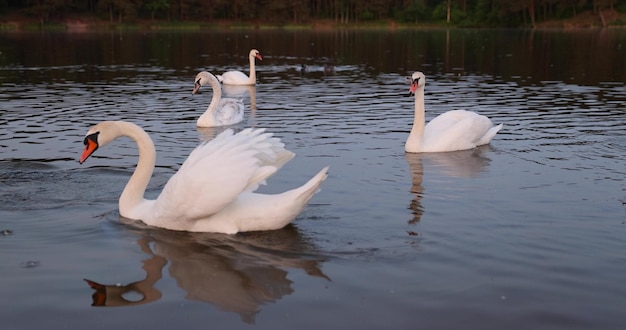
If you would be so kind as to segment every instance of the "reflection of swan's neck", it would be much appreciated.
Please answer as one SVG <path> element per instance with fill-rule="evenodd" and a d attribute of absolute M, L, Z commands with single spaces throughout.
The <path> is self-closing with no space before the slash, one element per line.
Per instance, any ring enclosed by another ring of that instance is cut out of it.
<path fill-rule="evenodd" d="M 255 56 L 251 55 L 249 58 L 250 67 L 249 82 L 251 84 L 255 84 L 256 82 L 255 60 Z"/>
<path fill-rule="evenodd" d="M 125 285 L 116 284 L 114 285 L 105 285 L 89 280 L 85 279 L 89 286 L 96 291 L 93 296 L 93 302 L 92 306 L 106 306 L 110 307 L 117 306 L 129 306 L 149 303 L 159 300 L 162 296 L 161 292 L 155 288 L 155 284 L 162 278 L 162 269 L 167 263 L 167 259 L 161 256 L 154 255 L 150 250 L 148 241 L 145 237 L 138 240 L 139 245 L 143 251 L 153 255 L 152 257 L 144 261 L 142 268 L 146 271 L 146 275 L 145 279 Z M 137 294 L 143 297 L 137 300 L 130 300 L 125 297 L 131 293 Z"/>
<path fill-rule="evenodd" d="M 413 219 L 407 221 L 412 224 L 418 223 L 420 221 L 424 211 L 424 208 L 421 204 L 421 200 L 424 195 L 423 179 L 424 173 L 423 165 L 422 154 L 416 153 L 406 153 L 405 157 L 409 165 L 411 172 L 412 184 L 410 192 L 416 196 L 411 200 L 409 207 L 412 211 L 413 215 Z"/>
<path fill-rule="evenodd" d="M 125 136 L 129 137 L 135 141 L 138 147 L 138 152 L 139 156 L 136 168 L 133 174 L 126 185 L 119 200 L 120 215 L 131 218 L 137 218 L 132 214 L 132 210 L 144 200 L 144 195 L 145 191 L 153 172 L 156 160 L 156 151 L 152 140 L 146 132 L 138 126 L 134 124 L 125 122 L 117 122 L 120 132 L 120 136 Z"/>
<path fill-rule="evenodd" d="M 412 152 L 420 151 L 424 132 L 425 124 L 424 94 L 424 88 L 418 87 L 415 93 L 415 107 L 414 120 L 413 125 L 405 146 L 405 151 L 414 151 Z"/>
<path fill-rule="evenodd" d="M 253 87 L 249 89 L 250 107 L 251 111 L 252 111 L 251 115 L 252 115 L 256 114 L 254 112 L 256 109 L 256 87 L 253 86 Z"/>
<path fill-rule="evenodd" d="M 213 79 L 209 78 L 209 82 L 211 86 L 213 91 L 213 95 L 210 103 L 205 112 L 198 118 L 197 123 L 198 126 L 209 126 L 213 125 L 215 114 L 217 112 L 218 108 L 221 98 L 221 88 L 219 83 L 217 79 Z"/>

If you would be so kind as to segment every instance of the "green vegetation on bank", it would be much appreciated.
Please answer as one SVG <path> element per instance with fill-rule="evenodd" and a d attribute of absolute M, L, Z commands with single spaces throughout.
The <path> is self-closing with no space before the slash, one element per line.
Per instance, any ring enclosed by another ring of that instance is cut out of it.
<path fill-rule="evenodd" d="M 169 29 L 196 30 L 214 28 L 322 28 L 353 27 L 376 28 L 426 26 L 453 27 L 589 27 L 626 26 L 626 0 L 235 0 L 0 0 L 0 30 L 122 29 Z"/>

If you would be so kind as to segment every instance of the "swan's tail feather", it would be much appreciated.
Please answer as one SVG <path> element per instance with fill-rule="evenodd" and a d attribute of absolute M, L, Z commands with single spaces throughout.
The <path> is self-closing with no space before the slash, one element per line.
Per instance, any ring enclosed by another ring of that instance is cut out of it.
<path fill-rule="evenodd" d="M 266 208 L 265 216 L 262 216 L 254 222 L 243 222 L 239 224 L 239 231 L 272 230 L 282 228 L 295 219 L 303 210 L 311 198 L 317 193 L 322 182 L 327 178 L 327 174 L 329 167 L 325 167 L 307 182 L 299 187 L 276 195 L 254 194 L 247 195 L 254 200 L 254 204 L 262 204 L 261 207 Z M 256 206 L 249 210 L 257 217 Z"/>
<path fill-rule="evenodd" d="M 304 205 L 317 193 L 322 182 L 327 178 L 328 174 L 329 166 L 326 166 L 305 184 L 299 188 L 297 190 L 299 194 L 297 200 Z"/>
<path fill-rule="evenodd" d="M 497 133 L 503 126 L 503 123 L 502 123 L 498 125 L 490 128 L 477 143 L 477 146 L 488 144 L 490 143 L 490 142 Z"/>

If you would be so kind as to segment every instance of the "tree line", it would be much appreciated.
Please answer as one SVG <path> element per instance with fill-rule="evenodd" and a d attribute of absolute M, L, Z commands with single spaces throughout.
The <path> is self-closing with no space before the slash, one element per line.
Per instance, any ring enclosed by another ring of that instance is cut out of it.
<path fill-rule="evenodd" d="M 0 15 L 6 16 L 13 14 L 34 18 L 44 23 L 79 18 L 87 16 L 114 23 L 127 23 L 139 20 L 163 20 L 173 22 L 214 22 L 222 20 L 247 23 L 290 24 L 306 24 L 316 21 L 324 20 L 337 24 L 367 23 L 392 20 L 401 23 L 413 23 L 417 24 L 442 23 L 464 26 L 533 26 L 541 21 L 571 18 L 583 12 L 592 12 L 604 21 L 604 13 L 608 11 L 626 12 L 626 0 L 0 0 Z"/>

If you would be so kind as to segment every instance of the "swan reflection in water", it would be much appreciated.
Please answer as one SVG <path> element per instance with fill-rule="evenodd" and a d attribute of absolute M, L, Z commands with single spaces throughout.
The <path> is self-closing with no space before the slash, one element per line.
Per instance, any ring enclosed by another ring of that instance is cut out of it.
<path fill-rule="evenodd" d="M 160 299 L 163 294 L 153 286 L 161 279 L 163 269 L 169 261 L 169 274 L 186 293 L 187 299 L 210 303 L 224 311 L 238 313 L 245 323 L 254 323 L 255 314 L 259 313 L 262 305 L 275 302 L 294 292 L 288 273 L 290 269 L 301 269 L 311 276 L 331 281 L 321 270 L 321 264 L 326 258 L 317 254 L 314 246 L 300 235 L 292 224 L 281 230 L 262 232 L 253 232 L 231 236 L 218 234 L 176 232 L 158 229 L 144 229 L 139 233 L 143 236 L 138 239 L 138 246 L 151 257 L 143 261 L 143 268 L 146 273 L 146 278 L 126 285 L 116 284 L 111 285 L 101 284 L 91 280 L 84 280 L 94 289 L 92 306 L 129 306 L 149 303 Z M 138 297 L 139 299 L 128 299 L 124 297 Z"/>
<path fill-rule="evenodd" d="M 449 152 L 429 153 L 405 153 L 405 157 L 410 167 L 412 179 L 411 193 L 416 195 L 410 202 L 409 208 L 413 214 L 413 218 L 408 223 L 415 224 L 419 222 L 424 212 L 424 208 L 421 204 L 421 200 L 425 196 L 424 192 L 423 181 L 424 176 L 428 177 L 437 174 L 452 178 L 470 178 L 475 177 L 485 170 L 490 163 L 491 159 L 483 155 L 492 148 L 488 145 L 484 145 L 473 149 L 467 150 Z"/>

